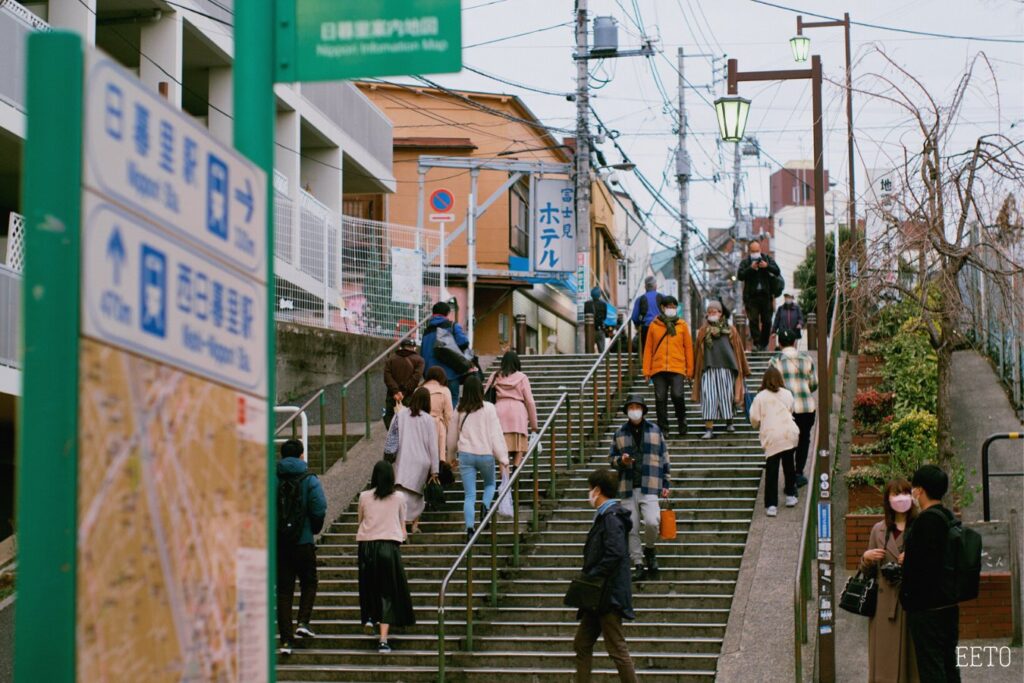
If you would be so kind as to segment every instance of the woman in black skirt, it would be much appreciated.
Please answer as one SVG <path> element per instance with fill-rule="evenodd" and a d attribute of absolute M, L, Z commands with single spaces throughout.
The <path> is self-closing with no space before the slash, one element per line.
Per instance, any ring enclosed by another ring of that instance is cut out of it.
<path fill-rule="evenodd" d="M 401 560 L 400 546 L 406 539 L 406 513 L 404 496 L 395 493 L 395 475 L 391 464 L 383 460 L 375 463 L 369 489 L 360 494 L 358 506 L 359 527 L 357 532 L 359 585 L 361 620 L 371 635 L 376 625 L 380 628 L 378 651 L 385 654 L 391 651 L 388 641 L 389 627 L 394 626 L 402 627 L 415 624 L 410 594 Z"/>

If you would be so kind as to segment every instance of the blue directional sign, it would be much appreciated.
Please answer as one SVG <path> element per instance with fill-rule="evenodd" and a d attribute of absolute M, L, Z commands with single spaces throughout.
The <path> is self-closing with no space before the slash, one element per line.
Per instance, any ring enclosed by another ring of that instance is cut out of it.
<path fill-rule="evenodd" d="M 266 351 L 265 331 L 267 287 L 224 265 L 200 249 L 172 237 L 89 191 L 84 196 L 82 299 L 84 335 L 260 396 L 266 392 Z M 108 267 L 110 257 L 116 259 L 117 268 Z"/>
<path fill-rule="evenodd" d="M 818 514 L 817 537 L 820 539 L 831 539 L 832 535 L 831 524 L 831 502 L 818 502 Z"/>
<path fill-rule="evenodd" d="M 266 278 L 266 175 L 232 149 L 214 139 L 208 131 L 143 85 L 137 78 L 109 59 L 91 51 L 88 56 L 84 135 L 85 155 L 84 181 L 87 187 L 200 247 L 218 259 L 263 282 Z"/>

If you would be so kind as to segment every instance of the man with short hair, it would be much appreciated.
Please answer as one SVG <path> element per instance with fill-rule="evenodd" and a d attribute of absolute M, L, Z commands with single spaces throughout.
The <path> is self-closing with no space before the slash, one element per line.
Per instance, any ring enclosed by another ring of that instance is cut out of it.
<path fill-rule="evenodd" d="M 668 412 L 668 403 L 670 393 L 674 407 L 680 438 L 686 435 L 685 379 L 692 379 L 694 368 L 694 353 L 689 325 L 679 317 L 678 300 L 673 296 L 669 295 L 662 298 L 659 316 L 651 323 L 648 334 L 649 345 L 644 346 L 642 368 L 643 376 L 652 381 L 654 385 L 657 423 L 663 434 L 671 434 Z"/>
<path fill-rule="evenodd" d="M 742 298 L 748 319 L 751 338 L 755 350 L 764 351 L 768 346 L 772 323 L 772 289 L 774 276 L 781 276 L 780 266 L 766 254 L 762 254 L 760 242 L 753 239 L 749 244 L 748 256 L 741 261 L 736 278 L 744 283 Z"/>
<path fill-rule="evenodd" d="M 907 613 L 908 627 L 913 641 L 920 680 L 932 683 L 960 682 L 956 652 L 958 641 L 959 609 L 953 589 L 952 569 L 944 566 L 947 539 L 953 514 L 940 503 L 948 488 L 948 475 L 936 465 L 924 465 L 913 474 L 911 494 L 921 511 L 906 532 L 902 562 L 901 604 Z"/>
<path fill-rule="evenodd" d="M 457 406 L 460 392 L 461 373 L 456 369 L 449 366 L 438 360 L 434 352 L 434 348 L 438 328 L 450 329 L 459 349 L 463 351 L 469 348 L 469 341 L 460 324 L 451 320 L 451 308 L 447 302 L 436 302 L 432 308 L 432 316 L 428 322 L 422 339 L 421 352 L 424 363 L 424 372 L 432 367 L 439 366 L 444 370 L 448 379 L 448 387 L 451 393 L 453 406 Z"/>
<path fill-rule="evenodd" d="M 280 642 L 279 654 L 290 655 L 294 638 L 312 638 L 316 635 L 309 626 L 317 590 L 316 550 L 314 536 L 323 529 L 327 507 L 326 499 L 318 477 L 308 472 L 307 463 L 301 458 L 304 452 L 302 442 L 292 439 L 281 445 L 281 459 L 277 465 L 278 488 L 277 499 L 277 619 Z M 301 585 L 297 627 L 293 631 L 292 608 L 296 577 Z"/>
<path fill-rule="evenodd" d="M 815 392 L 818 386 L 817 375 L 814 361 L 808 353 L 796 349 L 797 334 L 791 329 L 784 329 L 777 335 L 782 350 L 775 354 L 768 364 L 779 370 L 783 377 L 785 388 L 791 392 L 794 398 L 793 417 L 800 431 L 800 435 L 795 454 L 796 487 L 805 486 L 808 482 L 804 472 L 809 454 L 810 440 L 816 416 Z"/>
<path fill-rule="evenodd" d="M 405 338 L 400 343 L 399 347 L 386 361 L 383 374 L 387 392 L 384 419 L 385 427 L 389 429 L 395 414 L 395 409 L 399 404 L 407 405 L 413 393 L 420 384 L 425 370 L 423 358 L 416 352 L 416 342 L 410 338 Z"/>
<path fill-rule="evenodd" d="M 798 340 L 802 337 L 802 330 L 804 323 L 803 314 L 792 293 L 787 291 L 784 295 L 784 302 L 776 311 L 772 328 L 772 333 L 778 336 L 784 330 L 788 330 L 794 333 L 794 338 Z"/>
<path fill-rule="evenodd" d="M 657 279 L 653 276 L 647 276 L 644 281 L 645 291 L 641 296 L 636 299 L 631 317 L 634 326 L 640 330 L 640 347 L 639 351 L 642 355 L 645 344 L 649 326 L 658 315 L 662 296 L 657 290 Z"/>
<path fill-rule="evenodd" d="M 664 436 L 658 426 L 644 419 L 649 408 L 640 396 L 630 395 L 621 410 L 629 418 L 614 434 L 608 461 L 619 474 L 619 498 L 632 517 L 632 527 L 629 537 L 630 554 L 634 567 L 633 580 L 642 581 L 649 574 L 656 578 L 659 571 L 655 546 L 660 530 L 660 515 L 659 496 L 668 499 L 670 488 L 670 464 Z M 644 529 L 643 545 L 639 533 L 642 522 Z"/>
<path fill-rule="evenodd" d="M 616 666 L 620 682 L 631 683 L 636 681 L 635 670 L 623 635 L 622 620 L 634 620 L 627 542 L 627 535 L 633 524 L 630 520 L 630 515 L 615 499 L 618 483 L 618 475 L 610 469 L 600 467 L 588 476 L 588 499 L 596 514 L 584 547 L 582 573 L 588 577 L 605 579 L 604 600 L 597 610 L 579 609 L 576 617 L 580 621 L 574 640 L 576 668 L 575 683 L 590 683 L 594 644 L 600 634 L 604 637 L 606 650 Z"/>

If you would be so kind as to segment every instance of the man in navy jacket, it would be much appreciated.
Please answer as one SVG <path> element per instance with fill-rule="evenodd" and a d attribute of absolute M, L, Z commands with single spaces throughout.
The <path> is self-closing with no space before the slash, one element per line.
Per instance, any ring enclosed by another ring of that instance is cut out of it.
<path fill-rule="evenodd" d="M 653 276 L 648 276 L 645 280 L 645 292 L 635 301 L 631 318 L 634 325 L 640 329 L 640 353 L 642 358 L 642 349 L 645 343 L 648 328 L 655 318 L 660 314 L 661 294 L 657 292 L 657 279 Z"/>
<path fill-rule="evenodd" d="M 452 322 L 450 318 L 451 308 L 446 302 L 438 302 L 432 307 L 432 318 L 428 321 L 421 345 L 421 355 L 424 361 L 424 373 L 432 367 L 439 366 L 444 370 L 448 379 L 448 387 L 451 393 L 453 405 L 457 407 L 460 391 L 460 374 L 454 369 L 449 367 L 435 358 L 434 351 L 437 329 L 441 327 L 450 328 L 457 344 L 461 350 L 466 350 L 469 346 L 469 341 L 462 328 L 457 322 Z"/>

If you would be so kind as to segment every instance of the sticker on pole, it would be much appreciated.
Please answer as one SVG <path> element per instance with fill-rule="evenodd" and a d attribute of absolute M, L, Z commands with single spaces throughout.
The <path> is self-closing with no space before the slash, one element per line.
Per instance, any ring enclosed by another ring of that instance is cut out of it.
<path fill-rule="evenodd" d="M 262 282 L 266 280 L 266 174 L 232 149 L 214 140 L 206 131 L 111 60 L 90 51 L 88 60 L 84 127 L 85 185 L 124 207 L 177 234 Z"/>
<path fill-rule="evenodd" d="M 241 390 L 264 396 L 266 390 L 266 287 L 244 277 L 200 252 L 170 238 L 91 193 L 86 194 L 84 217 L 82 301 L 83 334 Z"/>

